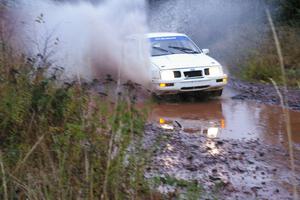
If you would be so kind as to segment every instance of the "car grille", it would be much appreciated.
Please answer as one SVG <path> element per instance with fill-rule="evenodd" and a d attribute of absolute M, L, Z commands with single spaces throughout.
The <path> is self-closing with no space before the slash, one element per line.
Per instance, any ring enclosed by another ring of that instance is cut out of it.
<path fill-rule="evenodd" d="M 208 68 L 204 69 L 205 76 L 206 75 L 210 75 L 210 73 L 209 68 Z"/>
<path fill-rule="evenodd" d="M 206 86 L 202 86 L 188 87 L 182 87 L 181 90 L 189 90 L 200 89 L 204 89 L 209 87 L 209 85 L 204 85 Z"/>
<path fill-rule="evenodd" d="M 202 70 L 197 70 L 199 71 L 192 71 L 184 72 L 184 76 L 187 78 L 202 77 L 203 75 Z"/>

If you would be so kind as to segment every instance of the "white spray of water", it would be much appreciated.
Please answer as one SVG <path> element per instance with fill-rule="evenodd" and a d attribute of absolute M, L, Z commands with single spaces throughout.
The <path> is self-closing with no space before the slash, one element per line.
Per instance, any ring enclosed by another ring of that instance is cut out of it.
<path fill-rule="evenodd" d="M 231 65 L 233 61 L 240 59 L 245 59 L 249 52 L 259 46 L 268 26 L 266 26 L 265 6 L 262 0 L 236 0 L 232 1 L 216 0 L 163 0 L 159 1 L 153 1 L 150 6 L 151 10 L 149 20 L 151 31 L 167 31 L 182 32 L 187 34 L 202 48 L 210 48 L 212 55 L 225 64 Z"/>
<path fill-rule="evenodd" d="M 146 7 L 144 0 L 108 0 L 96 5 L 84 2 L 80 2 L 75 4 L 65 3 L 54 3 L 50 1 L 30 0 L 32 1 L 24 0 L 22 6 L 25 24 L 23 31 L 28 45 L 33 53 L 40 53 L 54 64 L 64 67 L 68 76 L 73 75 L 78 75 L 86 79 L 99 78 L 108 74 L 117 74 L 120 68 L 125 78 L 140 83 L 144 83 L 148 79 L 148 69 L 149 47 L 146 40 L 137 40 L 136 45 L 128 45 L 128 37 L 132 35 L 137 35 L 143 38 L 147 30 L 145 9 Z"/>

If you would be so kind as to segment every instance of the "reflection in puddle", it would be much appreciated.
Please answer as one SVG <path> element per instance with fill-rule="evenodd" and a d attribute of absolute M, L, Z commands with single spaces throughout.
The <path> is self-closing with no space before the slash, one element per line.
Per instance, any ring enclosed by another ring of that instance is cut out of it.
<path fill-rule="evenodd" d="M 216 112 L 217 119 L 213 119 L 204 121 L 197 119 L 197 114 L 192 112 L 188 109 L 190 105 L 181 105 L 187 113 L 184 112 L 176 113 L 178 111 L 172 109 L 173 106 L 179 106 L 177 105 L 170 104 L 168 105 L 160 105 L 155 108 L 153 112 L 153 118 L 159 118 L 159 123 L 161 128 L 167 130 L 173 130 L 177 127 L 182 128 L 184 132 L 191 133 L 203 134 L 210 138 L 217 138 L 221 131 L 223 129 L 227 126 L 225 125 L 226 121 L 221 114 L 221 112 Z M 181 114 L 185 117 L 180 117 L 179 114 Z M 164 108 L 160 111 L 161 106 Z M 218 107 L 222 105 L 219 103 Z M 180 123 L 184 123 L 184 127 L 182 124 Z M 166 111 L 166 113 L 163 112 Z"/>
<path fill-rule="evenodd" d="M 216 146 L 216 142 L 211 140 L 207 140 L 205 144 L 206 148 L 207 146 L 208 153 L 210 153 L 212 155 L 219 155 L 220 153 L 220 149 Z"/>
<path fill-rule="evenodd" d="M 167 121 L 163 118 L 160 118 L 159 121 L 160 127 L 165 130 L 174 130 L 173 122 L 171 121 Z"/>
<path fill-rule="evenodd" d="M 217 138 L 218 137 L 219 129 L 220 128 L 215 127 L 211 127 L 207 129 L 207 137 L 213 139 L 213 138 Z"/>
<path fill-rule="evenodd" d="M 260 104 L 254 102 L 238 101 L 227 99 L 222 100 L 216 100 L 207 102 L 174 104 L 167 103 L 158 105 L 155 105 L 151 114 L 150 120 L 158 122 L 163 129 L 172 130 L 177 129 L 179 126 L 184 132 L 196 134 L 203 134 L 210 138 L 235 139 L 256 139 L 258 138 L 271 144 L 287 144 L 287 137 L 284 118 L 280 107 Z M 293 140 L 295 148 L 299 147 L 300 141 L 300 112 L 290 111 L 291 121 L 291 127 L 293 136 Z"/>
<path fill-rule="evenodd" d="M 174 126 L 169 124 L 161 124 L 161 128 L 167 130 L 174 130 Z"/>
<path fill-rule="evenodd" d="M 179 132 L 165 131 L 170 138 L 166 141 L 167 143 L 162 152 L 157 155 L 155 163 L 163 169 L 158 173 L 166 172 L 166 174 L 190 180 L 206 180 L 208 184 L 216 180 L 220 180 L 231 183 L 235 188 L 239 188 L 239 191 L 249 191 L 249 196 L 253 193 L 262 194 L 268 196 L 273 194 L 273 191 L 281 191 L 276 193 L 277 196 L 284 195 L 291 193 L 293 176 L 297 177 L 299 173 L 300 143 L 300 112 L 290 111 L 293 144 L 295 151 L 296 176 L 292 173 L 289 164 L 288 148 L 285 152 L 281 146 L 287 147 L 287 137 L 284 116 L 280 107 L 273 106 L 244 101 L 234 101 L 230 99 L 224 99 L 220 100 L 214 100 L 207 102 L 174 104 L 166 103 L 154 105 L 149 120 L 158 124 L 164 129 L 169 130 L 180 130 Z M 236 139 L 246 139 L 243 141 L 233 141 Z M 204 134 L 208 138 L 202 137 L 197 137 Z M 207 174 L 209 175 L 207 180 L 205 179 Z M 299 177 L 296 181 L 300 181 Z"/>

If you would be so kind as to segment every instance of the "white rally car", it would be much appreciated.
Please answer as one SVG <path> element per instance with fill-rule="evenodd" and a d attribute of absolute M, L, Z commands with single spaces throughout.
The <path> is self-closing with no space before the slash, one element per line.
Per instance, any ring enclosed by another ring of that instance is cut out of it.
<path fill-rule="evenodd" d="M 205 49 L 200 50 L 194 42 L 185 34 L 173 33 L 149 33 L 147 36 L 150 41 L 152 50 L 151 54 L 151 64 L 152 84 L 154 92 L 159 95 L 166 94 L 173 94 L 187 92 L 202 91 L 206 91 L 215 96 L 221 96 L 223 88 L 227 83 L 227 75 L 223 73 L 222 65 L 214 59 L 208 56 L 209 50 Z"/>

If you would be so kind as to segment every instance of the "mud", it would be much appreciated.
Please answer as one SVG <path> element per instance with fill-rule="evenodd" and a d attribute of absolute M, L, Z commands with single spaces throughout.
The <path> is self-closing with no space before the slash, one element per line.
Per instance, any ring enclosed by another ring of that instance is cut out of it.
<path fill-rule="evenodd" d="M 179 180 L 184 180 L 195 183 L 195 182 L 203 188 L 199 199 L 292 199 L 292 195 L 291 186 L 293 174 L 289 168 L 285 166 L 289 161 L 286 150 L 282 147 L 267 145 L 259 139 L 241 140 L 235 140 L 211 138 L 207 136 L 196 133 L 186 133 L 178 126 L 173 129 L 163 129 L 158 125 L 150 124 L 146 126 L 144 145 L 146 149 L 151 149 L 153 153 L 153 159 L 151 165 L 147 169 L 145 176 L 150 180 L 158 177 L 162 180 L 168 177 L 173 177 Z M 171 185 L 162 181 L 161 184 L 156 185 L 157 189 L 171 199 L 175 199 L 184 192 L 182 188 Z M 300 185 L 300 171 L 297 167 L 296 176 L 297 178 L 298 190 Z M 155 142 L 155 138 L 159 138 L 159 144 L 154 149 L 152 148 Z M 299 160 L 296 165 L 299 166 Z"/>
<path fill-rule="evenodd" d="M 243 90 L 231 83 L 224 91 L 223 97 L 215 99 L 192 97 L 178 98 L 174 97 L 161 100 L 152 104 L 148 123 L 145 127 L 144 148 L 152 156 L 147 166 L 145 176 L 158 192 L 165 195 L 165 199 L 195 199 L 188 196 L 188 191 L 192 188 L 198 199 L 292 199 L 292 188 L 293 178 L 296 177 L 297 188 L 300 194 L 300 112 L 291 110 L 289 112 L 291 118 L 292 146 L 295 153 L 295 160 L 296 170 L 294 175 L 291 169 L 288 148 L 288 139 L 286 131 L 286 124 L 282 109 L 277 101 L 272 101 L 272 97 L 277 98 L 275 90 L 267 91 L 269 86 L 261 86 L 246 84 Z M 140 85 L 128 82 L 121 85 L 120 93 L 131 93 L 131 101 L 144 105 L 145 100 L 149 99 L 150 93 Z M 114 97 L 118 92 L 115 81 L 108 77 L 105 81 L 97 86 L 97 90 L 101 95 Z M 295 90 L 289 94 L 291 108 L 297 111 L 298 91 Z M 187 181 L 191 186 L 186 183 L 181 181 Z M 258 88 L 256 93 L 254 88 Z M 239 85 L 237 81 L 235 85 Z"/>
<path fill-rule="evenodd" d="M 166 196 L 166 198 L 175 199 L 181 198 L 187 189 L 179 185 L 182 180 L 197 184 L 203 188 L 199 199 L 293 199 L 292 194 L 293 177 L 296 177 L 298 192 L 300 191 L 300 112 L 290 110 L 292 139 L 292 145 L 295 155 L 296 175 L 291 171 L 288 148 L 289 143 L 286 131 L 286 122 L 281 107 L 265 101 L 246 98 L 240 100 L 241 91 L 226 87 L 222 98 L 212 99 L 198 99 L 188 98 L 183 101 L 166 100 L 153 105 L 145 133 L 145 148 L 153 153 L 151 165 L 145 175 L 149 179 L 161 180 L 160 184 L 156 182 L 155 188 Z M 174 180 L 168 182 L 169 176 L 180 182 L 174 185 Z M 190 197 L 182 197 L 188 199 Z"/>
<path fill-rule="evenodd" d="M 240 91 L 240 94 L 236 95 L 237 96 L 232 97 L 233 99 L 244 100 L 251 100 L 262 103 L 266 103 L 275 105 L 279 105 L 281 104 L 279 96 L 274 86 L 269 84 L 253 83 L 251 83 L 232 78 L 231 78 L 229 82 L 229 87 Z M 290 109 L 295 110 L 300 110 L 300 89 L 294 89 L 290 88 L 285 94 L 283 87 L 279 87 L 279 89 L 282 95 L 286 97 L 288 106 L 286 106 Z"/>

